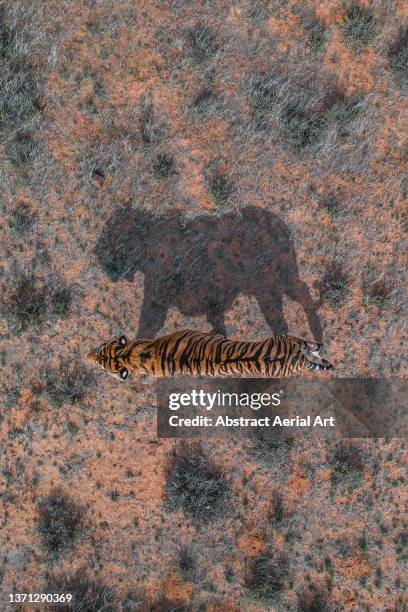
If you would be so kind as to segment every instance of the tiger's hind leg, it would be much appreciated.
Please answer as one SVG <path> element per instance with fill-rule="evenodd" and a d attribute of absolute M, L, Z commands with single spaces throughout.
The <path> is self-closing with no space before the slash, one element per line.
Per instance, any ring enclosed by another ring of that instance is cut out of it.
<path fill-rule="evenodd" d="M 309 359 L 305 356 L 306 362 L 304 368 L 308 369 L 312 371 L 326 371 L 334 368 L 334 367 L 330 362 L 325 359 L 320 358 L 320 362 L 315 362 Z"/>
<path fill-rule="evenodd" d="M 322 343 L 310 342 L 306 342 L 307 348 L 309 353 L 315 357 L 320 358 L 321 358 L 321 350 L 323 346 L 323 344 Z"/>

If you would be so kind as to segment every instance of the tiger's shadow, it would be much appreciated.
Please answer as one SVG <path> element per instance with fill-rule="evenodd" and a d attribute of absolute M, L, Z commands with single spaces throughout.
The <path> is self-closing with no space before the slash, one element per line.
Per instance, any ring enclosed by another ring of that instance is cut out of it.
<path fill-rule="evenodd" d="M 248 206 L 239 211 L 229 211 L 222 215 L 203 214 L 190 219 L 182 219 L 180 213 L 175 211 L 158 216 L 144 209 L 125 207 L 119 209 L 108 219 L 95 250 L 100 265 L 113 281 L 124 279 L 131 281 L 138 270 L 144 274 L 144 296 L 137 337 L 155 337 L 163 325 L 170 307 L 175 306 L 186 316 L 205 315 L 215 332 L 226 334 L 224 316 L 238 294 L 255 297 L 267 323 L 274 334 L 288 334 L 288 326 L 283 313 L 284 294 L 301 305 L 306 315 L 312 335 L 319 343 L 322 338 L 322 331 L 317 312 L 317 303 L 313 301 L 307 285 L 300 279 L 294 247 L 288 228 L 278 216 L 261 208 Z"/>

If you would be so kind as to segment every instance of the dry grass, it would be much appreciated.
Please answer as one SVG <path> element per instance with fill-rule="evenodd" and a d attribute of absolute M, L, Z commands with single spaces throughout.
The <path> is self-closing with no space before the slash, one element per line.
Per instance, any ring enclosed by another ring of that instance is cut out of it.
<path fill-rule="evenodd" d="M 42 537 L 45 549 L 51 558 L 57 558 L 63 552 L 72 548 L 80 532 L 84 515 L 84 508 L 75 502 L 60 489 L 55 488 L 51 491 L 48 496 L 39 502 L 39 530 Z"/>
<path fill-rule="evenodd" d="M 54 320 L 67 317 L 69 315 L 73 299 L 77 293 L 75 289 L 65 284 L 54 275 L 44 279 L 34 273 L 23 272 L 10 276 L 4 290 L 3 305 L 3 316 L 11 328 L 18 333 L 24 332 L 31 326 L 40 326 L 49 320 Z M 27 233 L 32 226 L 33 221 L 28 212 L 23 210 L 11 218 L 10 227 L 15 233 L 22 234 Z"/>
<path fill-rule="evenodd" d="M 282 553 L 278 553 L 272 549 L 270 552 L 257 557 L 250 562 L 247 571 L 245 586 L 251 597 L 261 601 L 265 605 L 275 603 L 278 595 L 283 591 L 288 571 L 288 565 L 287 558 Z"/>
<path fill-rule="evenodd" d="M 171 512 L 181 508 L 188 516 L 205 523 L 222 513 L 228 492 L 228 485 L 222 470 L 208 458 L 200 444 L 191 444 L 182 442 L 174 448 L 167 467 L 167 478 L 166 487 L 167 507 Z"/>
<path fill-rule="evenodd" d="M 60 604 L 59 609 L 63 612 L 111 612 L 116 605 L 114 592 L 109 588 L 103 585 L 97 579 L 88 577 L 86 569 L 81 569 L 75 573 L 67 574 L 50 575 L 47 581 L 45 591 L 55 593 L 70 593 L 73 595 L 72 604 Z"/>
<path fill-rule="evenodd" d="M 402 438 L 338 444 L 259 432 L 249 439 L 220 437 L 197 446 L 176 447 L 169 459 L 170 441 L 156 439 L 155 390 L 151 380 L 135 380 L 129 387 L 88 369 L 82 357 L 88 348 L 120 332 L 136 337 L 146 295 L 145 330 L 150 322 L 158 335 L 184 327 L 208 330 L 221 321 L 232 338 L 260 339 L 270 334 L 282 300 L 282 320 L 289 332 L 309 338 L 311 330 L 298 296 L 282 292 L 292 242 L 300 278 L 312 295 L 328 355 L 333 355 L 337 377 L 406 376 L 406 269 L 407 209 L 406 146 L 407 23 L 400 2 L 329 3 L 246 0 L 230 3 L 173 1 L 146 6 L 136 2 L 0 0 L 0 163 L 1 387 L 5 409 L 0 420 L 2 439 L 1 595 L 44 583 L 49 561 L 61 563 L 49 588 L 77 591 L 79 609 L 202 610 L 249 609 L 255 596 L 257 610 L 337 610 L 351 604 L 360 609 L 405 609 L 406 528 L 403 504 L 406 445 Z M 94 531 L 83 538 L 83 520 L 72 527 L 77 505 L 85 506 Z M 67 506 L 53 505 L 48 497 L 55 488 L 65 491 Z M 52 529 L 37 533 L 40 503 Z M 233 265 L 242 270 L 240 287 L 228 285 Z M 248 209 L 260 212 L 243 233 L 242 221 Z M 214 288 L 214 269 L 226 283 Z M 79 574 L 78 556 L 90 570 Z M 155 236 L 149 251 L 144 243 L 147 235 Z M 192 282 L 181 292 L 180 276 Z M 68 533 L 66 549 L 58 538 Z M 263 304 L 254 296 L 262 288 Z M 79 501 L 67 492 L 78 491 Z"/>
<path fill-rule="evenodd" d="M 364 46 L 368 46 L 374 42 L 376 35 L 376 29 L 375 16 L 371 9 L 364 6 L 356 2 L 352 2 L 347 8 L 344 20 L 344 24 L 343 31 L 345 39 L 349 44 L 353 45 L 360 44 Z"/>

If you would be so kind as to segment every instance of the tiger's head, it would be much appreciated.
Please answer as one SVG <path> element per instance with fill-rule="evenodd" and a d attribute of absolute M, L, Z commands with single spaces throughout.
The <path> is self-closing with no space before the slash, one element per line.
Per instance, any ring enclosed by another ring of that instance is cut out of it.
<path fill-rule="evenodd" d="M 119 337 L 107 342 L 92 350 L 87 355 L 88 362 L 98 366 L 116 378 L 122 381 L 126 380 L 129 374 L 129 371 L 126 365 L 126 351 L 124 350 L 127 345 L 127 338 L 123 335 Z"/>

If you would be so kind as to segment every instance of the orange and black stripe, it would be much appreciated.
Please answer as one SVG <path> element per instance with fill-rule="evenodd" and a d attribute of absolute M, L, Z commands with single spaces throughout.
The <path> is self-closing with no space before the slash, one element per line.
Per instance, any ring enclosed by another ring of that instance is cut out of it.
<path fill-rule="evenodd" d="M 321 345 L 291 336 L 276 336 L 257 342 L 234 341 L 219 335 L 214 335 L 191 330 L 183 330 L 152 340 L 136 340 L 129 343 L 125 336 L 111 340 L 88 354 L 89 360 L 113 375 L 123 380 L 131 373 L 161 377 L 167 377 L 181 374 L 220 377 L 240 376 L 274 378 L 291 376 L 299 373 L 303 370 L 322 371 L 332 369 L 332 365 L 320 356 Z"/>

